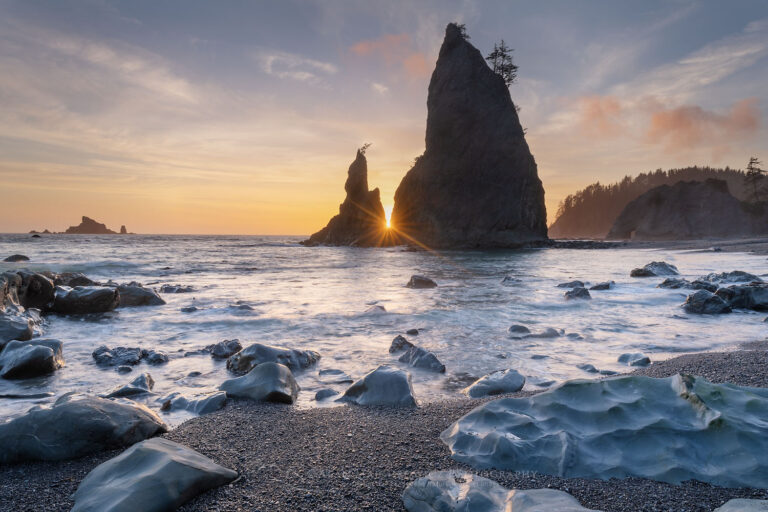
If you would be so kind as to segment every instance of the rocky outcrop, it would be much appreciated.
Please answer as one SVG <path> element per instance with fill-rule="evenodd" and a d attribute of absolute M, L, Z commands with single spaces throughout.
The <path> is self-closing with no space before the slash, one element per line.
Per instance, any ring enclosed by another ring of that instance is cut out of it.
<path fill-rule="evenodd" d="M 671 186 L 663 185 L 652 189 L 628 204 L 616 220 L 607 236 L 608 239 L 661 240 L 743 237 L 768 233 L 768 203 L 745 204 L 730 194 L 726 181 L 709 179 L 703 182 L 693 181 L 679 182 Z"/>
<path fill-rule="evenodd" d="M 120 234 L 128 234 L 127 230 L 125 225 L 121 225 L 120 232 Z"/>
<path fill-rule="evenodd" d="M 349 167 L 347 180 L 345 184 L 346 198 L 339 208 L 339 214 L 333 217 L 326 227 L 314 234 L 301 244 L 309 246 L 323 245 L 342 246 L 357 246 L 366 247 L 386 245 L 392 245 L 387 233 L 385 213 L 381 202 L 379 188 L 368 191 L 367 162 L 363 149 L 357 151 L 356 158 Z"/>
<path fill-rule="evenodd" d="M 100 223 L 86 216 L 82 216 L 82 223 L 77 226 L 71 226 L 63 233 L 68 234 L 117 234 L 117 232 L 108 229 L 105 224 Z"/>
<path fill-rule="evenodd" d="M 218 465 L 208 458 L 190 448 L 162 438 L 156 438 L 138 443 L 119 455 L 99 465 L 84 478 L 74 495 L 75 504 L 71 512 L 172 511 L 202 492 L 229 483 L 237 478 L 237 472 Z"/>
<path fill-rule="evenodd" d="M 491 70 L 480 52 L 468 42 L 457 24 L 449 24 L 429 86 L 427 105 L 426 149 L 403 179 L 396 191 L 391 223 L 402 242 L 437 248 L 513 247 L 547 239 L 546 216 L 543 187 L 538 177 L 536 164 L 528 146 L 507 86 L 503 78 Z"/>
<path fill-rule="evenodd" d="M 300 389 L 290 369 L 285 365 L 273 362 L 266 362 L 257 365 L 251 370 L 246 375 L 225 381 L 219 387 L 230 397 L 247 398 L 258 401 L 285 403 L 291 404 L 295 401 Z"/>

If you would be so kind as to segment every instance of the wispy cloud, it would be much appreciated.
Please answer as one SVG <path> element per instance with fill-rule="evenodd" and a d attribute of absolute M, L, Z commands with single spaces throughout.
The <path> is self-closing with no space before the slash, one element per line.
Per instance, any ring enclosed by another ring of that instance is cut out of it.
<path fill-rule="evenodd" d="M 295 54 L 283 52 L 271 51 L 263 51 L 258 54 L 257 58 L 261 63 L 263 71 L 269 75 L 284 79 L 289 79 L 316 84 L 324 83 L 321 77 L 334 74 L 338 71 L 338 67 L 331 63 L 308 58 Z"/>
<path fill-rule="evenodd" d="M 372 82 L 371 85 L 372 90 L 378 94 L 383 96 L 388 94 L 389 92 L 389 87 L 383 84 L 376 82 Z"/>

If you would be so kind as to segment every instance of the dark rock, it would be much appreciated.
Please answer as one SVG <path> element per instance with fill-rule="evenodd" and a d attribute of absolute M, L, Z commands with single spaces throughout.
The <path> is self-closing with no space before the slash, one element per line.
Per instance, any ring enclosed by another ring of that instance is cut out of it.
<path fill-rule="evenodd" d="M 562 288 L 583 288 L 585 287 L 585 283 L 581 281 L 577 280 L 572 281 L 558 284 L 557 287 Z"/>
<path fill-rule="evenodd" d="M 697 290 L 702 289 L 712 292 L 714 292 L 718 289 L 718 285 L 698 279 L 692 282 L 681 278 L 666 278 L 663 282 L 656 286 L 658 288 L 677 289 L 684 288 Z"/>
<path fill-rule="evenodd" d="M 104 345 L 93 351 L 92 356 L 98 365 L 113 366 L 138 365 L 143 356 L 142 349 L 138 348 L 121 347 L 110 348 Z"/>
<path fill-rule="evenodd" d="M 55 287 L 51 279 L 41 274 L 25 271 L 17 272 L 18 280 L 13 280 L 9 283 L 9 287 L 13 286 L 15 289 L 15 295 L 18 299 L 18 303 L 26 309 L 35 308 L 45 312 L 54 301 L 55 295 Z"/>
<path fill-rule="evenodd" d="M 81 273 L 65 272 L 64 273 L 56 274 L 53 279 L 55 286 L 66 286 L 70 287 L 81 286 L 95 286 L 99 284 Z"/>
<path fill-rule="evenodd" d="M 757 275 L 742 271 L 735 271 L 716 273 L 711 273 L 706 276 L 701 277 L 700 280 L 704 281 L 708 281 L 712 283 L 741 283 L 762 282 L 762 279 Z"/>
<path fill-rule="evenodd" d="M 561 331 L 553 328 L 549 327 L 538 333 L 529 334 L 522 336 L 525 338 L 541 338 L 543 339 L 559 337 L 565 334 Z"/>
<path fill-rule="evenodd" d="M 117 371 L 119 373 L 127 373 L 132 372 L 133 368 L 131 366 L 123 365 L 122 366 L 118 366 Z"/>
<path fill-rule="evenodd" d="M 117 387 L 104 396 L 104 398 L 128 397 L 148 393 L 154 388 L 154 381 L 149 373 L 143 373 L 128 384 L 126 385 Z"/>
<path fill-rule="evenodd" d="M 128 234 L 127 230 L 125 225 L 121 225 L 120 232 L 120 234 Z"/>
<path fill-rule="evenodd" d="M 314 351 L 308 350 L 304 351 L 288 349 L 255 343 L 228 358 L 227 363 L 227 368 L 231 371 L 237 374 L 243 374 L 248 372 L 257 365 L 267 362 L 273 362 L 282 364 L 292 370 L 300 370 L 305 369 L 317 363 L 320 358 L 320 354 Z"/>
<path fill-rule="evenodd" d="M 317 372 L 325 384 L 350 384 L 355 381 L 348 375 L 342 371 L 337 369 L 325 369 Z"/>
<path fill-rule="evenodd" d="M 582 364 L 577 366 L 580 369 L 589 373 L 598 373 L 599 371 L 594 365 L 590 364 Z"/>
<path fill-rule="evenodd" d="M 389 353 L 395 353 L 404 350 L 408 349 L 415 346 L 404 337 L 398 334 L 393 340 L 389 349 Z"/>
<path fill-rule="evenodd" d="M 213 358 L 220 359 L 226 359 L 242 350 L 242 346 L 238 339 L 234 339 L 230 340 L 224 340 L 218 343 L 206 347 L 205 350 L 209 352 Z"/>
<path fill-rule="evenodd" d="M 731 306 L 718 295 L 706 290 L 699 290 L 688 296 L 682 308 L 688 313 L 699 314 L 722 314 L 731 312 Z"/>
<path fill-rule="evenodd" d="M 18 379 L 36 377 L 49 374 L 64 366 L 64 360 L 62 354 L 62 344 L 59 340 L 47 339 L 42 340 L 20 341 L 11 341 L 7 343 L 0 354 L 0 377 L 7 379 Z"/>
<path fill-rule="evenodd" d="M 92 219 L 83 215 L 81 224 L 77 226 L 70 226 L 65 232 L 65 234 L 117 234 L 116 232 L 107 228 L 105 224 L 99 223 Z"/>
<path fill-rule="evenodd" d="M 52 407 L 35 407 L 24 415 L 0 425 L 0 465 L 33 460 L 63 460 L 76 458 L 99 451 L 124 447 L 166 431 L 166 427 L 159 417 L 147 408 L 131 402 L 122 402 L 76 394 L 68 393 L 59 398 Z"/>
<path fill-rule="evenodd" d="M 522 325 L 512 325 L 508 330 L 509 333 L 519 335 L 526 335 L 531 333 L 530 329 Z"/>
<path fill-rule="evenodd" d="M 630 273 L 630 277 L 647 277 L 666 276 L 679 275 L 679 272 L 676 266 L 663 262 L 656 262 L 654 261 L 641 268 L 633 269 Z"/>
<path fill-rule="evenodd" d="M 73 288 L 65 287 L 56 287 L 56 293 L 53 305 L 50 309 L 54 313 L 71 315 L 101 313 L 112 311 L 120 304 L 120 295 L 117 289 L 109 287 L 83 286 L 78 286 Z"/>
<path fill-rule="evenodd" d="M 736 309 L 749 309 L 759 311 L 768 311 L 768 283 L 759 282 L 755 282 L 744 285 L 732 285 L 725 288 L 721 288 L 717 290 L 716 295 L 720 298 L 727 302 L 730 307 Z"/>
<path fill-rule="evenodd" d="M 148 350 L 145 355 L 143 352 L 143 358 L 147 364 L 154 365 L 158 365 L 162 364 L 167 363 L 169 359 L 168 355 L 162 352 L 152 350 Z"/>
<path fill-rule="evenodd" d="M 564 293 L 565 300 L 579 299 L 588 300 L 592 298 L 589 292 L 586 288 L 581 287 L 579 288 L 575 288 Z"/>
<path fill-rule="evenodd" d="M 350 386 L 338 401 L 355 403 L 361 405 L 403 406 L 408 407 L 416 406 L 416 402 L 414 397 L 410 374 L 404 371 L 388 365 L 381 365 Z"/>
<path fill-rule="evenodd" d="M 607 236 L 608 239 L 668 240 L 741 237 L 768 233 L 768 210 L 761 203 L 749 209 L 729 192 L 727 183 L 723 180 L 709 179 L 705 181 L 681 181 L 671 186 L 663 185 L 650 190 L 629 203 L 617 218 Z"/>
<path fill-rule="evenodd" d="M 170 412 L 180 410 L 185 410 L 195 414 L 202 415 L 217 411 L 224 407 L 226 400 L 226 393 L 221 391 L 190 399 L 176 392 L 158 400 L 162 403 L 161 410 L 165 412 Z"/>
<path fill-rule="evenodd" d="M 25 341 L 30 340 L 35 333 L 35 327 L 39 325 L 42 321 L 38 313 L 32 313 L 38 310 L 25 311 L 23 307 L 19 306 L 7 307 L 4 313 L 0 313 L 0 348 L 1 350 L 5 343 L 12 340 Z"/>
<path fill-rule="evenodd" d="M 625 353 L 620 355 L 617 361 L 621 363 L 625 363 L 629 366 L 647 366 L 651 363 L 650 358 L 641 353 Z"/>
<path fill-rule="evenodd" d="M 445 373 L 445 366 L 440 362 L 435 354 L 420 347 L 411 346 L 398 360 L 411 366 L 435 372 L 441 373 Z"/>
<path fill-rule="evenodd" d="M 190 306 L 186 307 L 182 307 L 180 311 L 184 313 L 192 313 L 198 311 L 198 308 L 194 306 Z"/>
<path fill-rule="evenodd" d="M 119 455 L 99 465 L 84 478 L 74 495 L 75 504 L 71 512 L 172 511 L 199 494 L 228 483 L 238 478 L 237 472 L 218 465 L 210 459 L 187 447 L 163 438 L 156 438 L 138 443 Z"/>
<path fill-rule="evenodd" d="M 15 262 L 30 261 L 30 258 L 24 255 L 19 254 L 15 254 L 5 258 L 3 261 L 6 262 Z"/>
<path fill-rule="evenodd" d="M 507 285 L 514 285 L 520 283 L 521 281 L 520 279 L 509 276 L 505 276 L 502 280 L 502 284 Z"/>
<path fill-rule="evenodd" d="M 192 293 L 196 291 L 194 287 L 190 286 L 178 285 L 170 285 L 166 284 L 166 285 L 161 286 L 160 291 L 162 293 L 172 294 L 185 293 Z"/>
<path fill-rule="evenodd" d="M 219 388 L 227 393 L 229 397 L 249 398 L 258 401 L 275 402 L 292 404 L 298 395 L 300 389 L 290 369 L 285 365 L 273 362 L 265 362 L 255 366 L 245 375 L 232 379 L 224 381 Z"/>
<path fill-rule="evenodd" d="M 320 390 L 316 392 L 315 397 L 315 401 L 321 401 L 331 397 L 339 394 L 339 392 L 329 388 L 325 388 Z"/>
<path fill-rule="evenodd" d="M 436 282 L 431 279 L 421 275 L 413 275 L 410 279 L 406 286 L 407 288 L 421 289 L 434 288 L 438 286 Z"/>
<path fill-rule="evenodd" d="M 362 314 L 364 316 L 377 315 L 387 313 L 387 311 L 385 307 L 380 305 L 372 305 L 367 308 Z"/>
<path fill-rule="evenodd" d="M 396 192 L 391 224 L 405 242 L 436 248 L 514 247 L 547 239 L 546 215 L 543 187 L 504 79 L 489 68 L 482 54 L 467 41 L 456 24 L 449 24 L 430 83 L 427 104 L 426 150 L 403 179 Z"/>
<path fill-rule="evenodd" d="M 514 369 L 507 369 L 494 372 L 484 376 L 463 391 L 469 396 L 473 398 L 516 392 L 522 389 L 525 383 L 526 378 Z"/>
<path fill-rule="evenodd" d="M 116 287 L 119 293 L 119 307 L 129 307 L 148 306 L 163 305 L 167 303 L 152 289 L 144 287 L 139 283 L 135 283 L 122 284 Z"/>
<path fill-rule="evenodd" d="M 602 291 L 611 289 L 615 286 L 615 282 L 613 281 L 605 281 L 607 282 L 602 282 L 595 285 L 594 285 L 588 289 L 592 290 L 597 291 Z"/>
<path fill-rule="evenodd" d="M 419 330 L 417 329 L 408 329 L 406 332 L 407 335 L 415 336 L 419 334 Z"/>
<path fill-rule="evenodd" d="M 367 162 L 363 149 L 358 151 L 355 159 L 348 169 L 348 176 L 345 184 L 346 198 L 339 208 L 339 214 L 333 217 L 326 227 L 314 234 L 301 244 L 309 246 L 324 245 L 359 246 L 368 247 L 372 246 L 391 245 L 391 239 L 387 233 L 385 213 L 381 202 L 379 188 L 368 191 Z"/>

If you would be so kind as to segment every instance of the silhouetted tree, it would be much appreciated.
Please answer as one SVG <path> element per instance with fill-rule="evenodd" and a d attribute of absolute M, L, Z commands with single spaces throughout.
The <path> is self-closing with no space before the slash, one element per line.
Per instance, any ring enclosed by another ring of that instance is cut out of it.
<path fill-rule="evenodd" d="M 365 155 L 366 151 L 371 147 L 372 143 L 368 142 L 366 143 L 365 143 L 357 150 L 363 155 Z"/>
<path fill-rule="evenodd" d="M 507 87 L 516 81 L 518 66 L 514 65 L 512 55 L 513 49 L 508 47 L 503 39 L 498 43 L 494 45 L 494 49 L 486 58 L 490 63 L 493 71 L 501 76 L 504 80 Z"/>
<path fill-rule="evenodd" d="M 756 202 L 759 201 L 761 195 L 764 195 L 765 191 L 763 183 L 765 177 L 766 171 L 759 166 L 762 164 L 757 157 L 751 157 L 748 164 L 744 180 L 745 180 L 745 184 L 750 191 L 752 200 Z"/>
<path fill-rule="evenodd" d="M 453 24 L 459 29 L 461 37 L 466 41 L 470 40 L 470 37 L 467 32 L 465 24 L 455 23 Z"/>

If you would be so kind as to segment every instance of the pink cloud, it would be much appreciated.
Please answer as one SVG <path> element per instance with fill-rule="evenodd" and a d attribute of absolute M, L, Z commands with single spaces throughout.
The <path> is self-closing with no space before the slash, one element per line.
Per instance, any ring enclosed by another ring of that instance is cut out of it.
<path fill-rule="evenodd" d="M 387 34 L 377 39 L 365 40 L 359 42 L 350 47 L 350 51 L 357 56 L 378 58 L 384 61 L 387 67 L 397 69 L 412 78 L 421 78 L 429 75 L 430 70 L 426 55 L 417 50 L 410 35 L 406 34 Z"/>
<path fill-rule="evenodd" d="M 579 123 L 583 132 L 590 135 L 596 135 L 604 137 L 610 137 L 620 135 L 625 131 L 622 118 L 625 113 L 620 102 L 615 98 L 611 96 L 602 96 L 594 95 L 584 97 L 579 99 L 580 118 Z"/>

